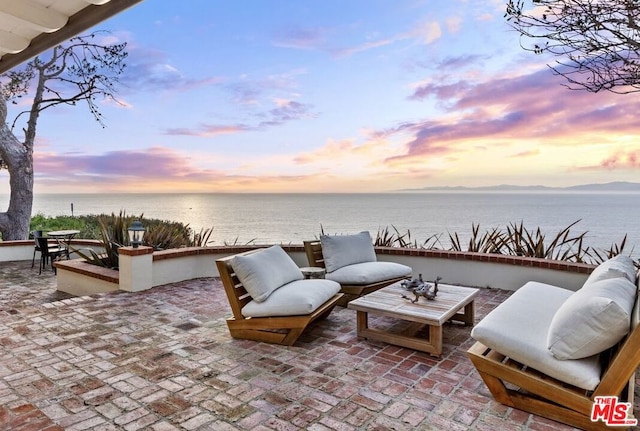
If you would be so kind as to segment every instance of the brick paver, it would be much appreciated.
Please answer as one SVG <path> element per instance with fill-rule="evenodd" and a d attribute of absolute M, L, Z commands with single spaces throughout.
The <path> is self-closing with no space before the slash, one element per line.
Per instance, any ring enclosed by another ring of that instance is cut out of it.
<path fill-rule="evenodd" d="M 383 343 L 357 340 L 354 311 L 338 307 L 327 319 L 312 327 L 292 348 L 229 338 L 225 322 L 229 312 L 224 291 L 218 279 L 210 278 L 176 283 L 137 293 L 122 292 L 75 298 L 55 292 L 55 277 L 47 271 L 40 277 L 28 262 L 0 263 L 0 430 L 288 430 L 529 430 L 559 431 L 572 429 L 495 403 L 464 353 L 472 344 L 467 326 L 447 324 L 444 331 L 444 350 L 441 358 Z M 477 320 L 507 297 L 509 292 L 483 289 L 477 300 Z"/>

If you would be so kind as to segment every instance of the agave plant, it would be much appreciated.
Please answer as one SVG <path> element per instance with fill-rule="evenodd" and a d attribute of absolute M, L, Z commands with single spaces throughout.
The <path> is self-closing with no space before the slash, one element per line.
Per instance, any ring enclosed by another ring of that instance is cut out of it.
<path fill-rule="evenodd" d="M 533 232 L 529 231 L 521 221 L 520 224 L 512 223 L 507 227 L 507 234 L 505 238 L 505 246 L 509 254 L 521 256 L 577 262 L 584 262 L 587 251 L 583 244 L 586 231 L 576 236 L 571 236 L 571 228 L 577 224 L 580 220 L 579 219 L 563 229 L 548 241 L 545 234 L 544 235 L 539 227 Z"/>
<path fill-rule="evenodd" d="M 409 229 L 405 234 L 401 234 L 397 228 L 393 224 L 392 226 L 393 232 L 390 231 L 388 226 L 383 229 L 378 229 L 374 242 L 374 246 L 396 247 L 407 248 L 417 248 L 417 242 L 411 240 L 411 233 Z"/>
<path fill-rule="evenodd" d="M 236 238 L 232 241 L 225 240 L 223 243 L 225 246 L 247 245 L 250 245 L 254 243 L 256 240 L 256 238 L 253 238 L 241 244 L 237 235 Z"/>
<path fill-rule="evenodd" d="M 561 230 L 554 237 L 547 237 L 539 227 L 534 230 L 527 229 L 522 221 L 518 223 L 510 223 L 507 227 L 505 232 L 498 228 L 493 228 L 481 233 L 479 225 L 472 223 L 472 233 L 466 248 L 457 232 L 448 233 L 450 244 L 449 250 L 509 255 L 525 257 L 532 257 L 573 262 L 598 264 L 614 256 L 622 253 L 625 247 L 627 235 L 619 244 L 615 243 L 607 250 L 600 251 L 583 245 L 586 232 L 575 235 L 570 230 L 582 220 L 578 220 Z M 411 232 L 401 233 L 393 224 L 391 227 L 379 228 L 374 241 L 374 246 L 380 246 L 410 248 L 419 248 L 417 240 L 411 240 Z M 431 249 L 437 249 L 442 246 L 440 239 L 441 235 L 434 234 L 425 240 L 420 248 Z M 640 261 L 636 261 L 635 265 L 640 269 Z M 321 235 L 326 234 L 321 224 Z"/>
<path fill-rule="evenodd" d="M 113 212 L 110 216 L 102 215 L 98 217 L 98 222 L 100 227 L 101 245 L 104 249 L 104 253 L 98 254 L 93 249 L 88 249 L 88 254 L 82 250 L 76 249 L 72 250 L 81 257 L 85 259 L 88 263 L 104 267 L 117 269 L 119 265 L 119 258 L 118 251 L 119 247 L 129 245 L 128 228 L 135 218 L 130 216 L 126 216 L 125 211 L 121 211 L 117 216 Z M 138 219 L 143 219 L 141 215 Z"/>
<path fill-rule="evenodd" d="M 193 232 L 192 236 L 189 242 L 190 246 L 201 247 L 205 247 L 213 242 L 209 239 L 213 233 L 213 227 L 205 229 L 202 229 L 198 232 Z"/>
<path fill-rule="evenodd" d="M 505 238 L 503 233 L 497 228 L 485 231 L 481 236 L 480 231 L 480 225 L 472 224 L 472 233 L 466 250 L 463 247 L 457 232 L 449 233 L 449 237 L 451 245 L 451 250 L 456 251 L 465 251 L 484 253 L 489 253 L 502 254 L 502 251 L 505 244 Z"/>
<path fill-rule="evenodd" d="M 594 248 L 590 248 L 587 253 L 589 257 L 589 263 L 597 265 L 615 256 L 623 253 L 625 248 L 627 239 L 626 233 L 620 243 L 614 243 L 606 250 L 599 250 Z M 635 260 L 634 264 L 636 268 L 640 269 L 640 260 Z M 632 249 L 629 255 L 633 254 L 634 249 Z"/>

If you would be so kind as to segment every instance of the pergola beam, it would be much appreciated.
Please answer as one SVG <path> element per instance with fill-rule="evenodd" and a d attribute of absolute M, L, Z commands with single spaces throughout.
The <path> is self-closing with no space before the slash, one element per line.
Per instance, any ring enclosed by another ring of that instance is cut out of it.
<path fill-rule="evenodd" d="M 0 61 L 0 73 L 3 73 L 39 54 L 75 36 L 105 20 L 142 1 L 143 0 L 112 0 L 105 3 L 100 0 L 84 0 L 89 3 L 93 3 L 71 16 L 63 27 L 58 30 L 51 33 L 43 33 L 34 38 L 26 49 L 16 53 L 3 55 Z"/>

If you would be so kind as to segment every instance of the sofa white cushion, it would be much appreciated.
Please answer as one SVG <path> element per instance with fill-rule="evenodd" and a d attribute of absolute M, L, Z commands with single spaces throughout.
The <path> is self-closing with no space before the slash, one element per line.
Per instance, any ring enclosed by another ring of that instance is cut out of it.
<path fill-rule="evenodd" d="M 598 355 L 582 359 L 562 360 L 555 358 L 547 348 L 547 336 L 549 326 L 556 312 L 573 293 L 567 289 L 537 282 L 528 282 L 492 311 L 473 328 L 471 336 L 485 345 L 517 361 L 564 382 L 588 390 L 593 390 L 600 381 L 601 368 Z"/>
<path fill-rule="evenodd" d="M 374 283 L 399 277 L 407 277 L 412 275 L 412 269 L 408 266 L 392 262 L 373 262 L 357 263 L 342 267 L 332 272 L 326 274 L 325 278 L 336 281 L 341 284 L 364 285 Z"/>
<path fill-rule="evenodd" d="M 624 277 L 634 284 L 636 280 L 636 271 L 633 260 L 631 257 L 623 255 L 617 255 L 603 262 L 596 267 L 589 276 L 583 285 L 583 287 L 595 282 L 608 279 L 620 277 Z"/>
<path fill-rule="evenodd" d="M 282 286 L 293 281 L 304 279 L 303 275 L 299 268 L 280 246 L 275 245 L 261 250 L 251 254 L 235 256 L 231 261 L 231 265 L 238 278 L 254 301 L 261 302 L 267 299 L 272 292 Z"/>
<path fill-rule="evenodd" d="M 596 281 L 584 286 L 573 294 L 562 305 L 555 314 L 550 324 L 547 343 L 549 349 L 557 359 L 577 359 L 591 356 L 612 347 L 626 335 L 630 329 L 631 317 L 636 295 L 636 286 L 625 277 L 618 277 Z"/>
<path fill-rule="evenodd" d="M 301 280 L 293 281 L 278 288 L 263 302 L 251 301 L 242 308 L 242 314 L 246 317 L 268 317 L 302 315 L 310 314 L 341 290 L 340 285 L 333 281 L 321 279 L 312 279 L 310 280 Z"/>
<path fill-rule="evenodd" d="M 321 235 L 320 239 L 325 266 L 328 273 L 348 265 L 365 262 L 376 262 L 376 257 L 375 252 L 369 232 L 360 232 L 362 233 L 351 235 L 339 235 L 333 236 Z"/>

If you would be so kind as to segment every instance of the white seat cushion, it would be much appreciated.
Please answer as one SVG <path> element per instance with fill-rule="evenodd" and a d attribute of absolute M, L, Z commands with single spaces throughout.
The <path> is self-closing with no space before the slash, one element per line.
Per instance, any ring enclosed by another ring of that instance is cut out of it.
<path fill-rule="evenodd" d="M 330 280 L 317 279 L 294 281 L 282 286 L 271 293 L 267 299 L 262 302 L 251 301 L 242 308 L 242 314 L 246 317 L 268 317 L 302 315 L 310 314 L 341 290 L 339 284 Z"/>
<path fill-rule="evenodd" d="M 266 300 L 273 291 L 286 284 L 296 280 L 300 280 L 304 278 L 303 274 L 299 268 L 280 246 L 275 245 L 247 255 L 239 255 L 234 257 L 231 261 L 231 265 L 238 278 L 254 301 L 260 302 Z"/>
<path fill-rule="evenodd" d="M 547 348 L 548 329 L 556 312 L 573 292 L 556 286 L 535 282 L 528 282 L 505 301 L 492 311 L 473 328 L 471 336 L 485 345 L 530 367 L 566 383 L 588 390 L 593 390 L 600 381 L 601 368 L 598 355 L 580 359 L 560 360 L 554 357 Z"/>
<path fill-rule="evenodd" d="M 366 262 L 349 265 L 342 267 L 332 272 L 328 272 L 325 277 L 336 282 L 343 284 L 364 285 L 400 277 L 411 276 L 413 270 L 408 266 L 392 262 Z"/>
<path fill-rule="evenodd" d="M 549 349 L 557 359 L 577 359 L 587 357 L 601 352 L 613 346 L 618 342 L 629 332 L 631 321 L 631 316 L 635 301 L 636 293 L 636 286 L 625 277 L 621 276 L 614 278 L 607 278 L 586 284 L 565 301 L 555 314 L 550 325 L 547 343 Z"/>
<path fill-rule="evenodd" d="M 324 262 L 327 272 L 332 272 L 344 266 L 365 262 L 376 262 L 376 256 L 371 237 L 369 232 L 360 232 L 362 233 L 351 235 L 341 235 L 333 236 L 321 235 L 320 238 Z"/>

